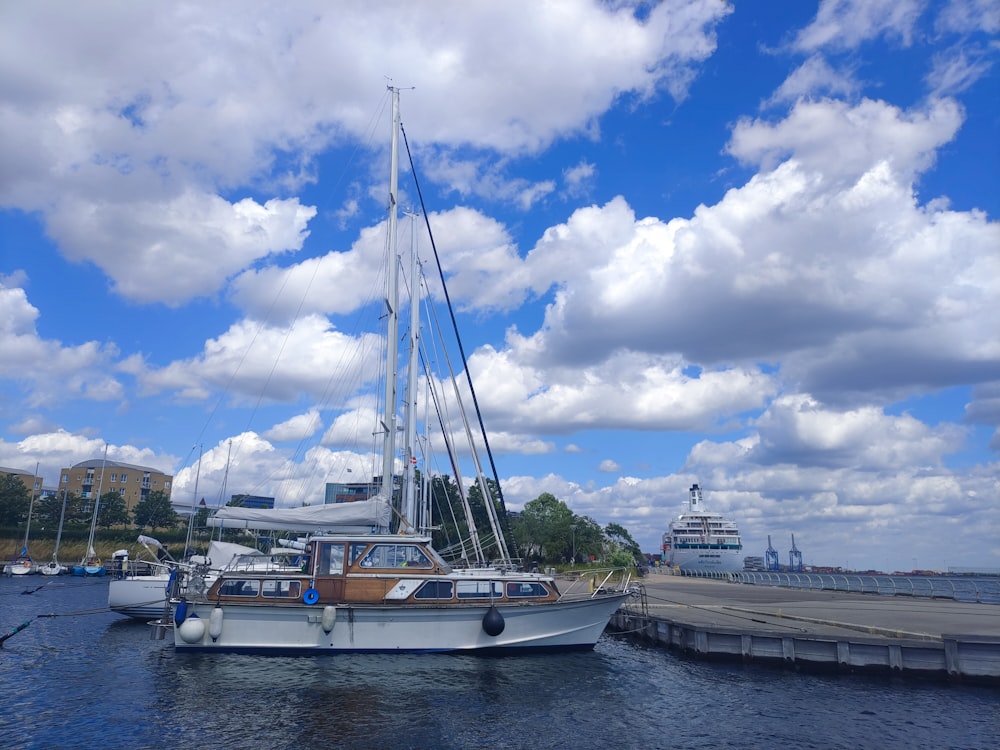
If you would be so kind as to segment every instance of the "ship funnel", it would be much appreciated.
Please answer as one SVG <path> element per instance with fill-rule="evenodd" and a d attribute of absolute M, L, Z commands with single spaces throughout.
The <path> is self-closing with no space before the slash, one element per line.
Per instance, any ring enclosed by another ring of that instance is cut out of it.
<path fill-rule="evenodd" d="M 689 491 L 689 507 L 693 512 L 701 509 L 702 493 L 698 484 L 693 484 Z"/>

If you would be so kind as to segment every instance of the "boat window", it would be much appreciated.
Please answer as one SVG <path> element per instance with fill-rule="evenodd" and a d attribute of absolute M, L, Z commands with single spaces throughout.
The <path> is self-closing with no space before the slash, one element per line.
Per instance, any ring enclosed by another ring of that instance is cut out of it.
<path fill-rule="evenodd" d="M 508 582 L 506 587 L 508 598 L 546 597 L 549 593 L 542 584 L 535 582 Z"/>
<path fill-rule="evenodd" d="M 324 543 L 320 545 L 320 564 L 317 574 L 322 575 L 326 575 L 330 574 L 339 575 L 343 573 L 343 569 L 345 556 L 345 545 L 341 543 Z"/>
<path fill-rule="evenodd" d="M 297 580 L 277 580 L 263 580 L 262 594 L 264 597 L 299 598 L 301 594 L 301 582 Z"/>
<path fill-rule="evenodd" d="M 503 590 L 502 583 L 498 581 L 457 581 L 457 594 L 459 599 L 480 598 L 500 598 L 503 594 Z"/>
<path fill-rule="evenodd" d="M 367 568 L 431 568 L 431 561 L 419 546 L 411 544 L 379 544 L 372 547 L 370 551 L 362 558 L 360 565 Z"/>
<path fill-rule="evenodd" d="M 230 579 L 222 582 L 218 593 L 222 596 L 256 597 L 259 593 L 260 581 L 251 579 Z"/>
<path fill-rule="evenodd" d="M 436 599 L 452 599 L 453 595 L 453 582 L 448 580 L 431 580 L 425 582 L 423 586 L 414 594 L 414 598 L 423 600 Z"/>
<path fill-rule="evenodd" d="M 351 543 L 350 548 L 349 564 L 353 565 L 361 555 L 368 547 L 368 543 L 354 542 L 356 543 Z"/>

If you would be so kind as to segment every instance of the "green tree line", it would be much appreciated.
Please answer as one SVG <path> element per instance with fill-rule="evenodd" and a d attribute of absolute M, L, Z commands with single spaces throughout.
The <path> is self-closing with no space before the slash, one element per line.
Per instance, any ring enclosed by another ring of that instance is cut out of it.
<path fill-rule="evenodd" d="M 18 477 L 12 474 L 0 475 L 0 527 L 11 528 L 26 526 L 30 510 L 32 528 L 56 529 L 62 516 L 65 529 L 77 526 L 89 526 L 93 520 L 94 498 L 83 498 L 74 492 L 32 498 L 29 490 Z M 116 492 L 108 492 L 101 495 L 97 511 L 97 527 L 105 529 L 133 525 L 139 529 L 169 529 L 175 527 L 181 520 L 171 505 L 169 495 L 162 491 L 152 491 L 141 499 L 130 512 L 126 506 L 125 500 Z"/>
<path fill-rule="evenodd" d="M 592 518 L 575 514 L 565 503 L 549 493 L 543 493 L 526 504 L 522 512 L 509 515 L 503 512 L 496 483 L 487 479 L 490 498 L 486 500 L 477 484 L 466 495 L 479 537 L 485 548 L 496 547 L 486 502 L 493 502 L 511 556 L 520 559 L 525 566 L 587 563 L 592 562 L 617 566 L 642 562 L 642 551 L 625 528 L 613 522 L 603 527 Z M 103 493 L 98 509 L 97 527 L 101 529 L 128 527 L 144 530 L 173 529 L 183 521 L 174 510 L 166 493 L 154 490 L 142 498 L 130 512 L 117 492 Z M 447 474 L 433 477 L 430 486 L 434 546 L 447 556 L 458 557 L 470 535 L 460 492 L 454 480 Z M 69 493 L 64 495 L 35 498 L 31 514 L 32 528 L 56 530 L 65 504 L 64 529 L 89 527 L 93 517 L 93 500 Z M 16 475 L 0 475 L 0 528 L 24 528 L 32 502 L 29 491 Z M 206 524 L 208 509 L 201 508 L 195 518 L 195 529 L 203 529 Z M 228 504 L 240 504 L 238 499 Z"/>

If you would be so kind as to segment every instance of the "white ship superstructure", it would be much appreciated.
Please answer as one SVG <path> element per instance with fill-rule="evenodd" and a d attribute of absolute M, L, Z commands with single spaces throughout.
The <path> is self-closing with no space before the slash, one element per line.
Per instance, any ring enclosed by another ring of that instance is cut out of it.
<path fill-rule="evenodd" d="M 683 572 L 734 572 L 742 570 L 742 545 L 739 530 L 735 522 L 724 517 L 719 513 L 710 512 L 703 509 L 702 491 L 697 483 L 689 489 L 688 509 L 675 519 L 663 537 L 663 562 L 671 567 L 679 568 Z"/>

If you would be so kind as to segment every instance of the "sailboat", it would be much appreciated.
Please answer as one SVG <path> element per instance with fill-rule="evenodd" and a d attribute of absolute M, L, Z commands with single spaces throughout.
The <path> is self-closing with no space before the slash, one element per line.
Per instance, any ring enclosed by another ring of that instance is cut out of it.
<path fill-rule="evenodd" d="M 485 502 L 498 559 L 485 560 L 468 502 L 464 502 L 474 559 L 468 567 L 452 566 L 433 545 L 419 518 L 412 466 L 417 461 L 412 446 L 415 388 L 408 387 L 405 413 L 407 418 L 399 508 L 394 507 L 396 433 L 399 284 L 397 275 L 396 224 L 400 120 L 398 89 L 391 87 L 392 129 L 388 227 L 386 392 L 382 420 L 382 477 L 374 497 L 353 502 L 273 510 L 236 507 L 221 508 L 207 522 L 214 527 L 306 533 L 304 537 L 271 552 L 269 565 L 236 561 L 211 580 L 198 581 L 200 570 L 189 573 L 185 593 L 172 596 L 172 620 L 156 623 L 162 628 L 172 627 L 177 651 L 221 651 L 264 654 L 363 652 L 492 652 L 505 653 L 592 648 L 619 606 L 634 591 L 627 572 L 612 569 L 596 572 L 563 590 L 553 575 L 522 571 L 510 558 L 493 502 Z M 415 330 L 411 325 L 409 370 L 416 368 Z M 299 570 L 289 570 L 289 558 L 295 554 L 306 560 Z M 476 463 L 484 498 L 492 497 Z"/>
<path fill-rule="evenodd" d="M 106 443 L 97 494 L 95 499 L 92 519 L 88 541 L 87 553 L 80 563 L 72 567 L 72 575 L 77 576 L 105 576 L 106 570 L 101 559 L 97 555 L 94 548 L 94 542 L 104 476 L 105 472 L 108 447 Z"/>
<path fill-rule="evenodd" d="M 36 462 L 36 469 L 32 479 L 32 492 L 29 507 L 24 540 L 20 553 L 10 566 L 10 573 L 13 575 L 26 575 L 38 573 L 38 569 L 31 557 L 28 550 L 29 535 L 35 495 L 38 483 L 37 475 L 38 473 L 38 465 Z"/>
<path fill-rule="evenodd" d="M 50 562 L 40 568 L 40 573 L 49 576 L 60 575 L 68 572 L 68 568 L 58 562 L 58 556 L 63 528 L 66 508 L 68 491 L 64 489 L 63 494 L 64 494 L 56 540 L 52 558 Z"/>

